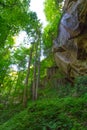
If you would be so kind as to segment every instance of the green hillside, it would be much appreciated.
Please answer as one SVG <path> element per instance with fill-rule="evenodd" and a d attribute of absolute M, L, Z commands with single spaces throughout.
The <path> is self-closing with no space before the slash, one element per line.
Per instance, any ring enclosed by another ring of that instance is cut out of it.
<path fill-rule="evenodd" d="M 16 114 L 12 117 L 6 122 L 1 125 L 0 126 L 0 130 L 4 129 L 5 130 L 86 130 L 87 128 L 87 95 L 84 95 L 86 96 L 76 98 L 74 97 L 61 98 L 45 99 L 33 102 L 34 103 L 29 103 L 28 108 L 25 108 L 27 109 L 21 111 L 20 113 Z"/>

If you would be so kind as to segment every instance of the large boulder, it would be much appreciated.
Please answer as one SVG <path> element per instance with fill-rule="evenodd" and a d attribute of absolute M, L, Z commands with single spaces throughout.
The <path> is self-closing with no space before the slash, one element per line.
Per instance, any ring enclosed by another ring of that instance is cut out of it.
<path fill-rule="evenodd" d="M 87 0 L 65 0 L 64 9 L 63 7 L 64 13 L 61 20 L 58 33 L 59 32 L 58 36 L 54 41 L 53 50 L 55 54 L 55 59 L 58 66 L 59 67 L 67 74 L 69 75 L 67 76 L 74 77 L 80 75 L 86 75 L 87 73 Z"/>

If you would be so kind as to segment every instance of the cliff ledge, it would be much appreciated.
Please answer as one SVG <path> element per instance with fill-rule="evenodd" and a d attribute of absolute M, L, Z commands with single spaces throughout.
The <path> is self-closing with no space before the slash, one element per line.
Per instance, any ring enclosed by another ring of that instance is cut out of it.
<path fill-rule="evenodd" d="M 55 59 L 58 66 L 67 74 L 71 77 L 74 77 L 80 75 L 87 75 L 87 0 L 65 0 L 64 9 L 63 7 L 64 12 L 60 23 L 59 29 L 58 33 L 59 32 L 58 36 L 54 41 L 53 50 L 55 54 Z"/>

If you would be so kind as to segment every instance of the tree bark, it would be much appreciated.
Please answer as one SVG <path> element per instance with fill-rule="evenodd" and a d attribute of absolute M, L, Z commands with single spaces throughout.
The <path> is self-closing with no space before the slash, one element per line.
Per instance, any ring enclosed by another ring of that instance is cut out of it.
<path fill-rule="evenodd" d="M 29 76 L 30 72 L 30 68 L 32 57 L 32 48 L 30 54 L 30 55 L 28 63 L 27 75 L 26 76 L 24 89 L 23 98 L 23 106 L 26 107 L 27 107 L 27 100 L 28 100 L 27 96 L 28 86 Z"/>
<path fill-rule="evenodd" d="M 40 81 L 40 62 L 41 50 L 41 42 L 39 43 L 40 45 L 39 44 L 40 47 L 38 60 L 38 62 L 37 66 L 38 64 L 37 69 L 38 69 L 37 72 L 38 70 L 37 74 L 36 87 L 35 100 L 37 100 L 38 96 L 38 89 Z"/>
<path fill-rule="evenodd" d="M 32 95 L 32 99 L 35 100 L 35 95 L 36 91 L 35 93 L 36 89 L 36 75 L 37 63 L 37 52 L 38 46 L 35 42 L 35 58 L 34 65 L 34 69 L 33 82 Z"/>
<path fill-rule="evenodd" d="M 38 96 L 38 89 L 40 78 L 40 62 L 41 48 L 41 30 L 37 29 L 37 43 L 36 41 L 34 48 L 35 46 L 35 56 L 34 67 L 34 71 L 33 84 L 32 94 L 32 98 L 33 100 L 37 100 Z"/>

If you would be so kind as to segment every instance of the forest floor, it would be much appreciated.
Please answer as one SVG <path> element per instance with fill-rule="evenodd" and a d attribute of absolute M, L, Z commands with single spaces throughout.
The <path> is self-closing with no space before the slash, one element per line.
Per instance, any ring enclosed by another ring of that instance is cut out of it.
<path fill-rule="evenodd" d="M 54 75 L 49 78 L 45 77 L 45 87 L 44 85 L 44 81 L 43 79 L 42 85 L 39 89 L 38 94 L 38 100 L 34 101 L 30 100 L 28 103 L 27 108 L 23 108 L 22 104 L 11 105 L 10 103 L 7 108 L 1 109 L 0 110 L 0 130 L 87 130 L 87 77 L 80 77 L 76 79 L 74 86 L 73 86 L 67 82 L 67 84 L 64 80 L 64 76 L 60 75 L 59 72 L 58 73 Z"/>
<path fill-rule="evenodd" d="M 41 96 L 42 95 L 37 101 L 29 101 L 28 106 L 28 107 L 24 109 L 22 106 L 23 105 L 18 105 L 10 107 L 9 106 L 7 110 L 0 110 L 0 130 L 87 130 L 87 94 L 82 95 L 77 97 L 69 95 L 63 96 L 65 95 L 58 96 L 56 88 L 54 89 L 50 87 L 49 87 L 40 92 Z M 59 94 L 64 94 L 64 92 L 63 92 Z M 43 91 L 43 95 L 42 94 Z M 43 96 L 44 95 L 44 98 Z"/>

